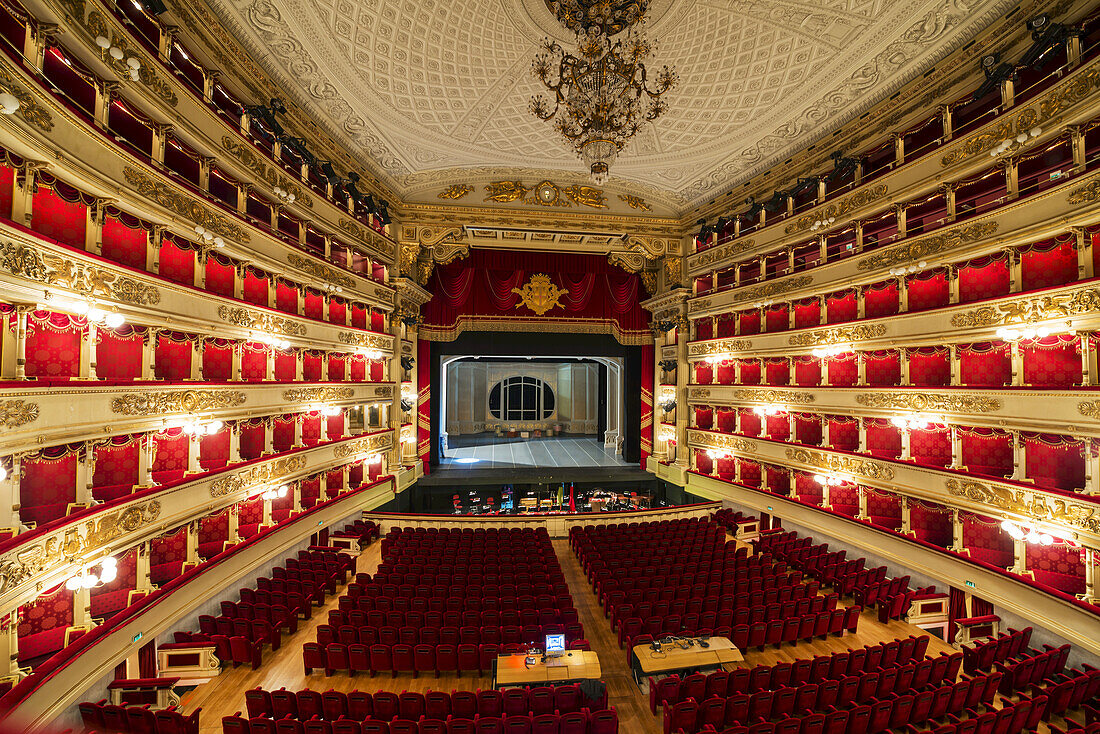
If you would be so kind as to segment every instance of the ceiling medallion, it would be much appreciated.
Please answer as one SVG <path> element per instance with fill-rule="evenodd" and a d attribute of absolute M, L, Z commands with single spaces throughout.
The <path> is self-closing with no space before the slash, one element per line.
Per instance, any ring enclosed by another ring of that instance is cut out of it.
<path fill-rule="evenodd" d="M 518 181 L 498 181 L 486 185 L 485 202 L 534 204 L 549 207 L 569 207 L 575 204 L 600 209 L 608 208 L 606 197 L 602 190 L 584 185 L 572 185 L 562 188 L 546 179 L 532 187 L 528 187 Z"/>
<path fill-rule="evenodd" d="M 677 74 L 666 65 L 656 73 L 653 87 L 648 86 L 645 61 L 653 55 L 654 47 L 642 32 L 648 0 L 613 2 L 606 0 L 547 0 L 547 4 L 561 24 L 575 33 L 578 57 L 566 52 L 556 41 L 546 38 L 532 63 L 532 72 L 553 95 L 552 103 L 540 94 L 531 98 L 529 109 L 539 120 L 553 120 L 557 130 L 589 168 L 594 182 L 600 186 L 608 181 L 610 165 L 644 122 L 657 120 L 668 107 L 661 98 L 678 80 Z"/>
<path fill-rule="evenodd" d="M 563 307 L 559 300 L 561 296 L 566 295 L 567 291 L 556 286 L 547 274 L 536 274 L 521 288 L 513 288 L 512 292 L 520 295 L 520 303 L 515 304 L 517 309 L 522 305 L 541 316 L 556 307 Z"/>

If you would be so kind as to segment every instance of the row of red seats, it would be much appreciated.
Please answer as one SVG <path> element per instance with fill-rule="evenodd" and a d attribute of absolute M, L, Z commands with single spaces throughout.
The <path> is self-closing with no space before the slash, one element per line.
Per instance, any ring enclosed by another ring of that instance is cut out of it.
<path fill-rule="evenodd" d="M 356 609 L 346 611 L 341 609 L 329 610 L 328 623 L 334 626 L 349 624 L 356 626 L 395 627 L 399 628 L 409 626 L 419 628 L 428 627 L 433 628 L 471 626 L 482 627 L 521 626 L 525 620 L 544 624 L 577 622 L 579 617 L 576 610 L 572 607 L 556 608 L 549 606 L 541 610 L 537 605 L 518 609 L 496 610 L 467 610 L 462 612 L 418 611 L 395 611 L 383 612 L 379 610 L 364 611 Z"/>
<path fill-rule="evenodd" d="M 312 608 L 314 601 L 314 596 L 312 592 L 308 594 L 295 590 L 287 590 L 287 580 L 278 580 L 278 586 L 273 582 L 269 584 L 267 589 L 259 588 L 242 588 L 238 590 L 241 602 L 249 604 L 268 604 L 272 606 L 280 606 L 294 610 L 304 619 L 310 619 L 312 615 Z M 299 584 L 290 581 L 292 589 L 299 588 Z"/>
<path fill-rule="evenodd" d="M 200 708 L 186 716 L 175 706 L 153 712 L 148 705 L 140 706 L 127 706 L 108 704 L 106 698 L 96 702 L 82 702 L 77 706 L 86 732 L 109 732 L 113 734 L 198 734 Z"/>
<path fill-rule="evenodd" d="M 1082 665 L 1083 670 L 1072 670 L 1070 675 L 1056 674 L 1031 687 L 1032 696 L 1046 695 L 1048 703 L 1042 718 L 1049 723 L 1051 715 L 1061 715 L 1070 710 L 1084 708 L 1089 723 L 1100 718 L 1100 712 L 1093 707 L 1100 692 L 1100 670 L 1087 665 Z M 1030 697 L 1022 692 L 1016 692 L 1020 701 Z"/>
<path fill-rule="evenodd" d="M 607 709 L 606 690 L 600 699 L 588 699 L 577 684 L 564 684 L 556 686 L 520 687 L 499 690 L 491 689 L 472 691 L 429 691 L 425 693 L 405 691 L 400 694 L 385 691 L 369 692 L 356 690 L 346 693 L 330 689 L 322 693 L 308 689 L 289 691 L 285 687 L 269 692 L 259 687 L 245 692 L 247 716 L 279 719 L 289 716 L 304 721 L 317 717 L 331 721 L 344 717 L 360 721 L 368 719 L 390 721 L 396 718 L 416 720 L 423 716 L 434 719 L 444 719 L 453 715 L 459 718 L 473 719 L 477 716 L 506 716 L 522 714 L 565 713 L 587 708 L 591 711 Z"/>
<path fill-rule="evenodd" d="M 615 571 L 608 569 L 597 575 L 593 586 L 601 600 L 612 591 L 645 591 L 656 589 L 664 595 L 665 589 L 676 590 L 690 589 L 696 587 L 723 589 L 718 593 L 732 593 L 756 591 L 770 588 L 794 585 L 802 582 L 803 572 L 789 569 L 786 563 L 778 563 L 766 568 L 762 567 L 739 569 L 733 572 L 723 572 L 720 576 L 718 572 L 646 575 L 623 569 Z"/>
<path fill-rule="evenodd" d="M 492 595 L 482 595 L 485 589 L 471 587 L 463 589 L 463 595 L 422 597 L 398 594 L 394 596 L 361 596 L 353 598 L 347 595 L 340 597 L 338 608 L 345 611 L 356 609 L 367 611 L 371 610 L 408 612 L 413 611 L 427 612 L 432 611 L 461 613 L 468 610 L 478 611 L 483 609 L 514 610 L 520 609 L 520 597 L 514 594 L 502 596 Z M 572 601 L 566 584 L 553 587 L 554 604 L 563 603 L 566 599 L 571 607 Z M 530 602 L 525 595 L 524 609 L 539 608 L 539 594 Z"/>
<path fill-rule="evenodd" d="M 1003 674 L 1001 693 L 1007 695 L 1018 689 L 1025 689 L 1053 676 L 1063 674 L 1071 647 L 1068 643 L 1056 648 L 1044 644 L 1044 652 L 1028 650 L 1027 655 L 1018 659 L 1010 659 L 1003 663 L 995 663 L 993 668 Z"/>
<path fill-rule="evenodd" d="M 238 590 L 242 601 L 258 601 L 261 594 L 266 594 L 272 599 L 280 598 L 280 594 L 286 597 L 288 607 L 292 604 L 301 610 L 308 609 L 310 604 L 320 605 L 324 603 L 328 586 L 323 574 L 304 573 L 296 569 L 289 571 L 280 567 L 280 575 L 276 577 L 256 577 L 256 588 L 243 587 Z"/>
<path fill-rule="evenodd" d="M 835 593 L 825 596 L 804 597 L 800 599 L 766 605 L 760 604 L 728 610 L 729 614 L 723 616 L 723 621 L 718 623 L 718 613 L 715 613 L 715 624 L 701 626 L 729 626 L 747 625 L 804 616 L 833 610 L 837 608 L 839 598 Z M 661 614 L 667 608 L 660 604 L 654 604 L 647 610 L 643 604 L 635 608 L 637 615 L 632 617 L 613 618 L 613 629 L 616 621 L 626 624 L 635 619 L 648 628 L 656 625 L 661 627 L 674 626 L 683 622 L 685 626 L 689 626 L 686 620 L 692 614 L 671 611 L 672 607 L 667 607 L 669 613 Z M 644 611 L 650 611 L 647 617 L 639 616 Z M 622 608 L 631 605 L 622 605 L 618 611 L 626 611 Z M 693 613 L 698 620 L 702 619 L 701 615 Z M 729 616 L 729 622 L 725 621 L 725 616 Z M 693 626 L 700 626 L 697 621 Z"/>
<path fill-rule="evenodd" d="M 335 722 L 315 718 L 304 723 L 291 718 L 277 720 L 260 717 L 246 720 L 238 715 L 223 718 L 223 734 L 618 734 L 618 720 L 614 707 L 604 711 L 590 712 L 585 710 L 563 714 L 551 713 L 534 716 L 522 714 L 505 717 L 481 717 L 466 719 L 451 716 L 444 720 L 424 717 L 418 721 L 398 719 L 389 722 L 370 720 L 360 722 L 352 719 L 340 719 Z"/>
<path fill-rule="evenodd" d="M 886 580 L 887 567 L 883 566 L 871 568 L 863 568 L 853 573 L 835 576 L 831 579 L 831 584 L 837 592 L 844 596 L 853 596 L 858 593 L 865 597 L 869 588 L 877 586 Z M 865 607 L 871 605 L 860 603 Z"/>
<path fill-rule="evenodd" d="M 579 623 L 550 623 L 545 625 L 537 624 L 497 627 L 465 627 L 419 628 L 407 626 L 402 628 L 342 625 L 335 627 L 331 625 L 319 625 L 317 632 L 317 641 L 323 645 L 333 642 L 389 645 L 406 644 L 428 644 L 433 645 L 535 643 L 544 641 L 546 635 L 564 634 L 567 640 L 584 638 L 583 626 Z"/>
<path fill-rule="evenodd" d="M 759 518 L 755 516 L 748 516 L 739 511 L 735 511 L 729 508 L 722 508 L 714 513 L 711 518 L 720 526 L 728 532 L 735 532 L 738 528 L 738 523 L 749 521 L 755 521 Z"/>
<path fill-rule="evenodd" d="M 864 705 L 848 709 L 834 709 L 826 713 L 813 713 L 800 717 L 789 717 L 776 722 L 763 721 L 750 725 L 735 725 L 719 730 L 709 724 L 697 730 L 702 733 L 715 732 L 722 734 L 872 734 L 889 729 L 907 734 L 1018 734 L 1025 731 L 1033 733 L 1045 701 L 1039 703 L 1030 701 L 1016 704 L 1002 699 L 1003 708 L 995 710 L 987 708 L 982 714 L 972 707 L 960 712 L 947 713 L 945 717 L 949 723 L 930 730 L 920 730 L 901 719 L 900 713 L 917 708 L 910 705 L 905 696 L 890 700 L 877 702 L 875 707 Z M 688 734 L 688 730 L 678 730 L 675 734 Z M 957 713 L 965 713 L 968 718 L 960 719 Z M 930 716 L 928 719 L 945 718 Z"/>
<path fill-rule="evenodd" d="M 341 538 L 354 538 L 358 540 L 361 548 L 364 548 L 380 537 L 380 528 L 375 522 L 367 520 L 358 519 L 356 520 L 339 531 L 334 531 L 330 533 L 330 537 Z"/>
<path fill-rule="evenodd" d="M 215 649 L 215 656 L 223 663 L 231 663 L 233 667 L 250 664 L 254 671 L 259 668 L 262 662 L 263 640 L 243 635 L 228 636 L 221 634 L 213 634 L 182 632 L 175 632 L 175 642 L 158 645 L 158 650 L 184 650 L 213 645 Z"/>
<path fill-rule="evenodd" d="M 597 581 L 597 597 L 606 610 L 610 610 L 615 592 L 622 592 L 625 601 L 635 603 L 713 598 L 732 597 L 744 594 L 758 598 L 774 589 L 777 596 L 784 593 L 783 589 L 792 589 L 790 598 L 795 599 L 816 594 L 820 586 L 815 580 L 805 585 L 801 571 L 791 571 L 784 574 L 757 578 L 725 584 L 720 582 L 700 583 L 690 583 L 688 579 L 675 580 L 672 576 L 663 585 L 646 588 L 628 588 L 626 583 L 612 583 L 608 578 Z M 806 588 L 804 593 L 795 593 L 798 588 Z"/>
<path fill-rule="evenodd" d="M 230 618 L 225 616 L 200 615 L 199 619 L 200 627 L 200 632 L 211 636 L 218 635 L 228 637 L 244 637 L 255 642 L 259 642 L 270 646 L 273 651 L 280 648 L 282 635 L 281 629 L 265 619 Z"/>
<path fill-rule="evenodd" d="M 399 571 L 377 572 L 371 576 L 370 585 L 394 584 L 399 585 L 408 584 L 416 586 L 457 585 L 468 583 L 492 585 L 545 585 L 565 581 L 562 573 L 551 574 L 544 571 L 495 573 L 480 571 L 476 569 L 445 571 L 433 569 L 425 571 Z"/>
<path fill-rule="evenodd" d="M 717 538 L 709 547 L 691 556 L 681 555 L 669 558 L 663 558 L 651 565 L 644 566 L 643 570 L 648 573 L 651 568 L 653 574 L 664 572 L 669 573 L 694 573 L 702 571 L 718 571 L 733 570 L 761 565 L 768 566 L 773 560 L 770 554 L 749 555 L 746 547 L 733 541 L 723 542 Z M 598 566 L 606 567 L 608 558 L 626 561 L 631 560 L 638 550 L 648 550 L 650 543 L 643 548 L 629 551 L 620 551 L 617 545 L 594 544 L 586 539 L 579 542 L 575 554 L 582 559 L 582 566 L 591 580 L 591 568 Z"/>
<path fill-rule="evenodd" d="M 498 585 L 470 581 L 461 584 L 453 583 L 449 586 L 439 585 L 430 586 L 398 585 L 388 584 L 359 587 L 347 594 L 349 598 L 355 599 L 366 597 L 374 599 L 383 597 L 392 598 L 457 600 L 492 598 L 512 598 L 531 597 L 535 600 L 534 607 L 541 606 L 538 602 L 539 598 L 567 597 L 569 593 L 567 584 L 563 581 L 545 584 Z M 445 600 L 441 608 L 448 608 Z M 452 608 L 463 605 L 454 604 Z"/>
<path fill-rule="evenodd" d="M 869 575 L 865 583 L 859 584 L 852 590 L 851 594 L 862 606 L 869 607 L 875 606 L 880 599 L 895 596 L 908 588 L 910 579 L 909 575 L 886 579 L 885 574 L 886 568 L 882 566 L 875 569 L 868 569 L 868 573 L 874 570 L 876 578 L 872 579 Z"/>
<path fill-rule="evenodd" d="M 612 628 L 616 630 L 619 619 L 631 616 L 650 616 L 667 607 L 667 613 L 691 614 L 717 614 L 715 624 L 703 626 L 718 626 L 735 624 L 734 617 L 740 609 L 746 609 L 757 604 L 768 606 L 774 604 L 783 604 L 817 596 L 818 587 L 815 581 L 811 583 L 780 587 L 752 592 L 741 591 L 734 593 L 715 594 L 715 589 L 691 587 L 691 595 L 685 599 L 674 599 L 670 601 L 665 599 L 651 600 L 641 594 L 632 592 L 619 597 L 619 592 L 611 592 L 604 601 L 604 614 L 612 620 Z"/>
<path fill-rule="evenodd" d="M 224 600 L 220 601 L 221 616 L 233 619 L 241 618 L 250 620 L 255 619 L 266 620 L 275 627 L 286 629 L 288 634 L 296 632 L 298 625 L 298 619 L 302 611 L 299 607 L 291 608 L 282 605 L 248 602 L 243 600 L 236 602 Z"/>
<path fill-rule="evenodd" d="M 1007 659 L 1016 657 L 1029 648 L 1030 641 L 1032 634 L 1032 627 L 1028 626 L 1021 630 L 1009 629 L 1008 633 L 1001 633 L 996 637 L 978 641 L 970 645 L 962 645 L 964 657 L 963 670 L 970 673 L 980 670 L 991 670 L 995 662 L 1003 662 Z"/>

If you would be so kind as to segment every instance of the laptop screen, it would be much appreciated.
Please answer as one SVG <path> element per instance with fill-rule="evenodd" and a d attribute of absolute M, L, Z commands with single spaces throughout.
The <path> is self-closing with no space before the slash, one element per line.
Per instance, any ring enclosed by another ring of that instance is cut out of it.
<path fill-rule="evenodd" d="M 546 652 L 560 652 L 565 650 L 565 638 L 564 634 L 546 635 Z"/>

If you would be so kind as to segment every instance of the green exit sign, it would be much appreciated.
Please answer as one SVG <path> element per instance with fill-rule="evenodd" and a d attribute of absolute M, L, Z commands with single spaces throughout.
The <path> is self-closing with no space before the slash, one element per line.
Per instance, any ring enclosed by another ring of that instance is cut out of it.
<path fill-rule="evenodd" d="M 964 582 L 966 587 L 972 588 L 976 588 L 976 584 L 973 581 L 967 580 Z"/>
<path fill-rule="evenodd" d="M 139 632 L 133 636 L 132 641 L 136 642 L 140 641 L 143 637 L 143 633 Z"/>

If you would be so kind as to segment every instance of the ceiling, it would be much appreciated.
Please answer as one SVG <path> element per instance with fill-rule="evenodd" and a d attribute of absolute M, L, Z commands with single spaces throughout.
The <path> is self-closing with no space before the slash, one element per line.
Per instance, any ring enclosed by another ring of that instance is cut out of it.
<path fill-rule="evenodd" d="M 529 69 L 539 41 L 548 34 L 568 40 L 541 0 L 207 0 L 229 30 L 287 91 L 287 97 L 308 110 L 402 196 L 425 200 L 449 184 L 467 182 L 472 176 L 558 175 L 582 181 L 583 166 L 551 128 L 528 113 L 528 100 L 540 87 Z M 858 115 L 970 39 L 1016 4 L 1009 0 L 652 0 L 648 33 L 657 43 L 657 61 L 675 66 L 681 83 L 666 96 L 670 109 L 656 124 L 647 124 L 613 164 L 611 186 L 661 196 L 681 207 L 697 206 Z"/>

